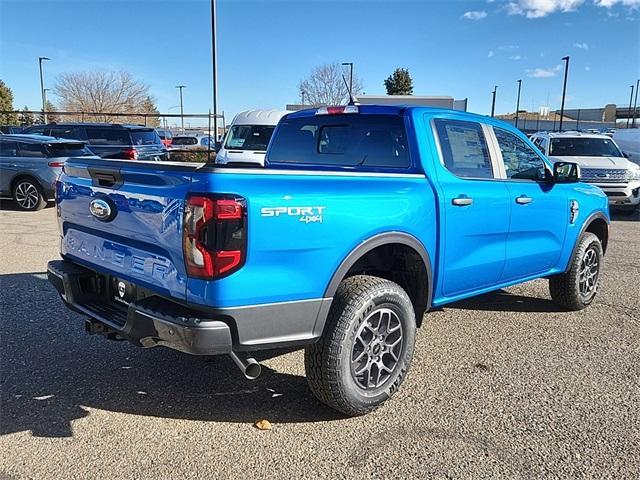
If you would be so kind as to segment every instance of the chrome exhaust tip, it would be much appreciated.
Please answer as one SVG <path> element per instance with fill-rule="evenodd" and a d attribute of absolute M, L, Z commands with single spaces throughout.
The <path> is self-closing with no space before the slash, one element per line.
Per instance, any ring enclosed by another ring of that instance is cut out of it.
<path fill-rule="evenodd" d="M 251 357 L 247 357 L 246 359 L 240 358 L 236 353 L 232 351 L 229 355 L 248 380 L 253 380 L 257 379 L 260 375 L 262 370 L 261 366 L 255 359 Z"/>

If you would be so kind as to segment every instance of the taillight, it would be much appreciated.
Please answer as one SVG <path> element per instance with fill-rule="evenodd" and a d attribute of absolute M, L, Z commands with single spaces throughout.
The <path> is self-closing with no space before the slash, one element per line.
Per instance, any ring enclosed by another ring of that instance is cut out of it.
<path fill-rule="evenodd" d="M 183 250 L 188 277 L 207 279 L 221 278 L 232 273 L 240 268 L 244 263 L 246 251 L 246 203 L 241 197 L 221 196 L 213 197 L 194 195 L 187 198 L 185 208 L 183 230 Z"/>
<path fill-rule="evenodd" d="M 64 162 L 57 161 L 53 161 L 48 163 L 48 166 L 53 167 L 62 167 L 64 166 Z"/>
<path fill-rule="evenodd" d="M 128 148 L 130 149 L 125 149 L 122 153 L 124 159 L 133 160 L 137 160 L 138 158 L 138 153 L 136 149 L 134 148 Z"/>

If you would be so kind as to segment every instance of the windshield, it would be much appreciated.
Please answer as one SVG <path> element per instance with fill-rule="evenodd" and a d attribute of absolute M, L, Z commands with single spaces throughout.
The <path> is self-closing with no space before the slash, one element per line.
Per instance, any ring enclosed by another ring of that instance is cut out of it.
<path fill-rule="evenodd" d="M 622 154 L 612 140 L 601 138 L 587 138 L 576 137 L 572 138 L 551 138 L 550 151 L 549 155 L 556 156 L 580 156 L 603 157 L 611 156 L 612 157 L 622 157 Z"/>
<path fill-rule="evenodd" d="M 179 145 L 177 146 L 184 145 L 195 145 L 199 144 L 197 138 L 193 137 L 174 137 L 172 141 L 172 145 L 174 146 Z"/>
<path fill-rule="evenodd" d="M 230 150 L 249 150 L 266 151 L 269 142 L 275 128 L 275 126 L 261 125 L 233 125 L 230 130 L 226 140 L 225 149 Z"/>
<path fill-rule="evenodd" d="M 85 147 L 83 143 L 52 143 L 47 145 L 47 151 L 49 157 L 71 157 L 88 156 L 93 155 L 91 151 Z"/>
<path fill-rule="evenodd" d="M 131 136 L 133 145 L 152 145 L 161 143 L 160 138 L 157 133 L 153 130 L 131 130 Z"/>

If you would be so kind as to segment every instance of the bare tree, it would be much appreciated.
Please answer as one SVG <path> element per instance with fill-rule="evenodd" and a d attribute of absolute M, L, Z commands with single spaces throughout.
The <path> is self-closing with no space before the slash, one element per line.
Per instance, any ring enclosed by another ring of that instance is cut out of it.
<path fill-rule="evenodd" d="M 312 71 L 309 77 L 301 81 L 299 85 L 299 89 L 301 96 L 305 98 L 305 103 L 312 105 L 337 105 L 347 103 L 349 99 L 348 91 L 345 81 L 349 84 L 349 71 L 344 69 L 339 63 L 332 63 L 319 66 Z M 363 85 L 360 79 L 355 74 L 352 82 L 352 95 L 359 95 L 362 91 Z"/>
<path fill-rule="evenodd" d="M 81 72 L 64 74 L 58 77 L 53 91 L 60 98 L 59 107 L 65 111 L 112 113 L 146 113 L 153 104 L 152 98 L 149 94 L 149 86 L 137 80 L 129 72 L 96 71 L 94 72 Z M 84 119 L 91 119 L 101 121 L 111 121 L 121 123 L 139 121 L 140 117 L 111 117 L 107 115 L 100 115 L 96 117 L 84 116 Z M 82 118 L 74 118 L 66 117 L 65 120 L 79 120 Z"/>

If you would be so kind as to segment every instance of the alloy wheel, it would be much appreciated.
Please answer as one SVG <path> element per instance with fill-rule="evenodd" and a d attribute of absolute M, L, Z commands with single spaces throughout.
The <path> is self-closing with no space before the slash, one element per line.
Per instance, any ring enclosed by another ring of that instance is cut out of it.
<path fill-rule="evenodd" d="M 599 272 L 599 262 L 598 255 L 594 247 L 590 247 L 585 252 L 582 258 L 579 271 L 579 290 L 582 297 L 587 298 L 594 294 L 597 287 Z"/>
<path fill-rule="evenodd" d="M 34 208 L 38 204 L 39 200 L 39 193 L 35 185 L 30 182 L 26 181 L 18 184 L 15 190 L 15 201 L 23 208 L 29 210 Z"/>
<path fill-rule="evenodd" d="M 360 388 L 370 390 L 378 388 L 385 384 L 394 372 L 399 363 L 403 345 L 403 331 L 402 324 L 396 312 L 389 308 L 379 308 L 370 313 L 358 329 L 351 353 L 351 370 L 352 376 Z"/>

